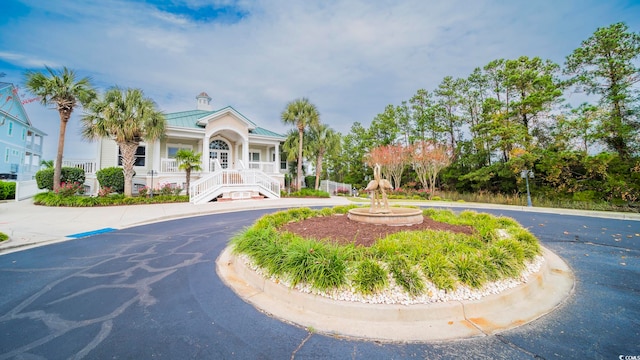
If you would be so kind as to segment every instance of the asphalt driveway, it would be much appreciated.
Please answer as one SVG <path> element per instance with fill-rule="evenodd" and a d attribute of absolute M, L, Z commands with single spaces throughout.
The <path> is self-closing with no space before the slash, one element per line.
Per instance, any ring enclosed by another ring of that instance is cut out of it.
<path fill-rule="evenodd" d="M 513 217 L 531 230 L 544 245 L 562 257 L 573 268 L 576 278 L 575 292 L 558 310 L 524 326 L 495 335 L 472 339 L 436 343 L 392 344 L 325 336 L 272 318 L 247 304 L 223 284 L 215 273 L 215 260 L 232 236 L 263 214 L 275 210 L 256 210 L 246 212 L 208 215 L 141 226 L 8 254 L 0 256 L 0 359 L 268 359 L 456 359 L 460 358 L 515 359 L 541 358 L 548 359 L 588 358 L 617 359 L 621 356 L 640 356 L 640 222 L 551 214 L 512 212 L 501 210 L 488 211 Z"/>

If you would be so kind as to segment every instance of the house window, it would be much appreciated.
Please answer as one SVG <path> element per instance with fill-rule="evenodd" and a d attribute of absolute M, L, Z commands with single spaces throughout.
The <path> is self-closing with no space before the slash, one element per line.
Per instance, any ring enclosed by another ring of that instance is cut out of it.
<path fill-rule="evenodd" d="M 229 147 L 227 143 L 221 140 L 213 140 L 215 141 L 211 141 L 209 148 L 212 150 L 229 150 Z"/>
<path fill-rule="evenodd" d="M 227 143 L 221 140 L 215 140 L 210 142 L 209 147 L 209 159 L 218 159 L 220 166 L 224 169 L 228 168 L 229 164 L 229 153 L 230 155 L 229 147 Z"/>
<path fill-rule="evenodd" d="M 10 121 L 8 123 L 8 130 L 7 134 L 8 136 L 12 136 L 13 130 L 13 123 L 14 122 Z"/>
<path fill-rule="evenodd" d="M 5 163 L 8 163 L 9 162 L 9 158 L 10 150 L 11 149 L 7 148 L 5 150 Z"/>
<path fill-rule="evenodd" d="M 27 132 L 25 128 L 23 128 L 22 131 L 22 140 L 26 140 L 26 138 Z"/>
<path fill-rule="evenodd" d="M 167 150 L 167 157 L 173 159 L 175 159 L 176 155 L 177 152 L 182 149 L 188 150 L 192 150 L 190 146 L 182 145 L 168 145 Z"/>
<path fill-rule="evenodd" d="M 249 155 L 249 161 L 252 162 L 260 162 L 260 153 L 258 152 L 250 152 Z"/>
<path fill-rule="evenodd" d="M 134 166 L 145 166 L 146 150 L 146 146 L 142 145 L 141 145 L 136 149 Z M 118 148 L 118 165 L 122 167 L 122 160 L 120 148 Z"/>
<path fill-rule="evenodd" d="M 281 152 L 280 155 L 280 169 L 282 170 L 286 170 L 287 168 L 287 154 L 283 152 Z"/>

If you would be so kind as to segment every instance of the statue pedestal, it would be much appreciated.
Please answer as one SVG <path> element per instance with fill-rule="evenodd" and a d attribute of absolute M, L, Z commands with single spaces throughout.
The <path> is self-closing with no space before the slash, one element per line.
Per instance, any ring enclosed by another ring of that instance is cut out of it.
<path fill-rule="evenodd" d="M 350 220 L 364 223 L 392 226 L 406 226 L 423 223 L 423 217 L 422 210 L 409 208 L 389 208 L 389 210 L 381 210 L 382 212 L 370 212 L 370 208 L 356 208 L 348 211 L 348 217 Z"/>

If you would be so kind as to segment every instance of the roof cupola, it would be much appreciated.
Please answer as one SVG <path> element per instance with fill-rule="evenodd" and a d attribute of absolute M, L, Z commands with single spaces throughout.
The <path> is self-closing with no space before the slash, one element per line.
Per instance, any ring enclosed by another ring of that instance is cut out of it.
<path fill-rule="evenodd" d="M 211 111 L 212 109 L 210 102 L 211 102 L 212 98 L 205 92 L 201 92 L 197 97 L 196 95 L 197 103 L 197 110 L 202 110 Z"/>

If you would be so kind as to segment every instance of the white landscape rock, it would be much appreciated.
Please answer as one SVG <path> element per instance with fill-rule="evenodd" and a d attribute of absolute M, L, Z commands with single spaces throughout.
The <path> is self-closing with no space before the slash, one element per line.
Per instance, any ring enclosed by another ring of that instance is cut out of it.
<path fill-rule="evenodd" d="M 301 292 L 323 296 L 334 300 L 378 304 L 400 304 L 404 305 L 438 303 L 452 301 L 477 300 L 490 295 L 497 294 L 525 283 L 530 275 L 539 272 L 545 260 L 543 256 L 538 256 L 531 261 L 525 264 L 525 268 L 520 274 L 518 278 L 501 280 L 488 283 L 478 289 L 474 289 L 459 284 L 454 291 L 445 291 L 437 288 L 430 282 L 426 280 L 426 289 L 422 295 L 414 297 L 408 294 L 394 281 L 393 277 L 389 274 L 388 285 L 384 291 L 369 295 L 364 295 L 357 292 L 353 288 L 347 287 L 330 293 L 315 290 L 308 284 L 297 284 L 294 288 Z M 263 277 L 268 277 L 245 255 L 239 255 L 240 260 L 247 266 Z M 271 282 L 282 284 L 284 286 L 291 287 L 291 283 L 285 279 L 270 277 Z"/>

